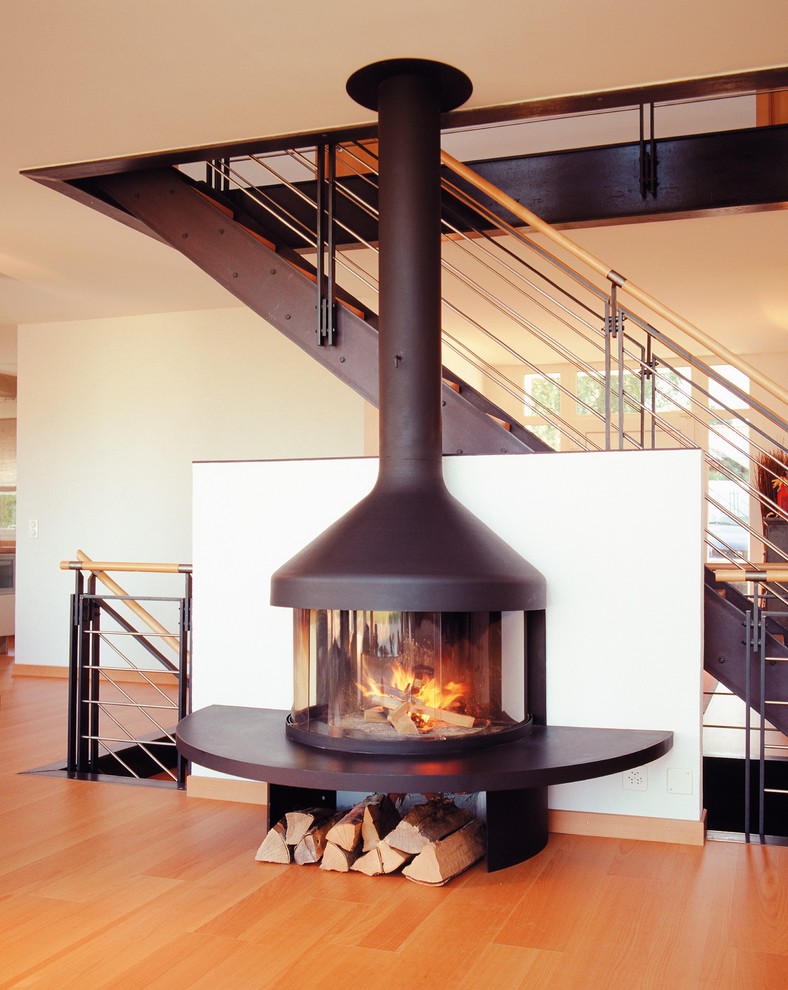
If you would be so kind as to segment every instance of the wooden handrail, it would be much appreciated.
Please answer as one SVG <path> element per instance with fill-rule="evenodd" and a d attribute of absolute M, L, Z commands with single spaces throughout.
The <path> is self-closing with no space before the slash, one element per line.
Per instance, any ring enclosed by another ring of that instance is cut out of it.
<path fill-rule="evenodd" d="M 84 559 L 72 560 L 65 560 L 60 562 L 60 569 L 67 570 L 86 570 L 96 573 L 108 571 L 123 572 L 152 573 L 192 573 L 192 564 L 160 563 L 115 561 L 116 562 L 93 561 L 85 555 Z"/>
<path fill-rule="evenodd" d="M 106 570 L 119 570 L 158 573 L 180 573 L 179 568 L 188 567 L 191 571 L 191 565 L 163 564 L 133 564 L 126 562 L 109 563 L 92 561 L 82 550 L 76 550 L 77 561 L 61 561 L 60 569 L 84 569 L 95 573 L 98 580 L 115 595 L 125 598 L 127 607 L 155 634 L 162 637 L 162 641 L 180 655 L 180 640 L 171 633 L 153 616 L 128 594 L 120 585 L 107 575 Z M 72 566 L 78 563 L 79 567 Z"/>
<path fill-rule="evenodd" d="M 765 563 L 756 565 L 748 564 L 741 567 L 725 564 L 714 568 L 716 581 L 733 583 L 738 582 L 788 582 L 788 563 Z"/>
<path fill-rule="evenodd" d="M 545 236 L 637 300 L 665 319 L 709 352 L 737 369 L 779 401 L 788 405 L 788 391 L 780 386 L 740 357 L 653 297 L 640 287 L 623 276 L 494 185 L 442 149 L 441 154 L 441 163 L 525 223 Z"/>

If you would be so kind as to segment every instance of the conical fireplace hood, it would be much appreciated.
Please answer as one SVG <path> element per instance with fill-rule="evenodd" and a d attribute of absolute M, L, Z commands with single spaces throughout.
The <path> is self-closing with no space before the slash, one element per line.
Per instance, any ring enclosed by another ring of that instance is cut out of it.
<path fill-rule="evenodd" d="M 359 70 L 348 80 L 347 91 L 358 103 L 379 112 L 379 293 L 380 305 L 379 338 L 380 463 L 378 479 L 371 493 L 282 567 L 271 578 L 271 603 L 294 608 L 420 611 L 507 611 L 542 609 L 545 603 L 544 577 L 449 493 L 442 475 L 440 298 L 440 115 L 466 101 L 472 90 L 470 80 L 460 70 L 434 61 L 399 59 L 376 63 Z"/>

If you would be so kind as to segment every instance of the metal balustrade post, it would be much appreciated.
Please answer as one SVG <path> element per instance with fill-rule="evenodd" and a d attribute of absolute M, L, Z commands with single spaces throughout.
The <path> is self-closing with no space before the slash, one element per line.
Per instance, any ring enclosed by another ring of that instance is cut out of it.
<path fill-rule="evenodd" d="M 99 742 L 98 744 L 100 712 L 98 703 L 100 696 L 101 631 L 101 610 L 100 603 L 95 596 L 95 584 L 89 602 L 90 625 L 89 630 L 89 655 L 86 727 L 88 736 L 88 761 L 87 772 L 93 773 L 98 772 Z"/>
<path fill-rule="evenodd" d="M 653 353 L 653 338 L 651 334 L 646 332 L 646 354 L 645 359 L 648 379 L 651 383 L 650 404 L 650 443 L 651 449 L 656 449 L 656 409 L 657 381 L 658 383 L 657 370 L 658 362 Z"/>
<path fill-rule="evenodd" d="M 80 687 L 80 644 L 82 595 L 84 591 L 84 580 L 82 571 L 75 571 L 75 590 L 70 599 L 69 673 L 67 728 L 67 745 L 66 766 L 67 772 L 71 777 L 77 773 L 78 753 L 78 735 Z"/>
<path fill-rule="evenodd" d="M 335 305 L 336 259 L 335 234 L 336 144 L 318 145 L 316 149 L 316 235 L 317 341 L 318 345 L 333 346 L 335 329 Z"/>
<path fill-rule="evenodd" d="M 624 419 L 625 415 L 624 388 L 625 359 L 624 346 L 623 316 L 617 302 L 617 287 L 613 283 L 613 299 L 614 303 L 613 314 L 617 344 L 618 390 L 618 450 L 624 450 L 625 426 Z"/>
<path fill-rule="evenodd" d="M 766 757 L 765 753 L 766 713 L 766 685 L 765 681 L 766 665 L 766 616 L 761 609 L 756 589 L 754 608 L 758 624 L 759 704 L 759 833 L 761 843 L 765 843 L 765 798 L 766 784 L 765 779 Z"/>
<path fill-rule="evenodd" d="M 749 843 L 751 839 L 752 789 L 752 746 L 751 741 L 752 683 L 753 675 L 757 676 L 758 688 L 757 714 L 759 719 L 758 733 L 758 833 L 761 844 L 765 843 L 765 798 L 766 736 L 765 698 L 766 688 L 765 681 L 767 636 L 766 615 L 760 606 L 758 586 L 753 584 L 752 608 L 746 612 L 745 633 L 745 818 L 745 841 Z M 751 668 L 754 660 L 757 666 L 755 671 Z"/>
<path fill-rule="evenodd" d="M 185 577 L 185 586 L 184 597 L 180 604 L 179 615 L 179 673 L 178 696 L 178 721 L 190 713 L 190 678 L 189 659 L 191 655 L 190 645 L 192 590 L 192 573 L 187 573 Z M 179 752 L 177 758 L 177 785 L 179 789 L 185 789 L 189 763 Z"/>
<path fill-rule="evenodd" d="M 94 604 L 91 596 L 95 594 L 96 586 L 96 577 L 91 573 L 87 585 L 87 591 L 81 594 L 79 600 L 79 625 L 78 634 L 79 646 L 77 682 L 78 688 L 76 711 L 76 744 L 77 748 L 76 771 L 81 774 L 89 772 L 90 758 L 89 736 L 91 735 L 91 714 L 90 709 L 91 685 L 90 680 L 92 661 L 92 623 Z"/>
<path fill-rule="evenodd" d="M 604 414 L 605 424 L 605 450 L 609 451 L 611 447 L 611 376 L 612 366 L 611 343 L 614 325 L 612 311 L 613 300 L 616 289 L 615 284 L 612 289 L 611 297 L 605 299 L 605 323 L 604 346 L 605 370 L 605 410 Z"/>
<path fill-rule="evenodd" d="M 751 672 L 753 614 L 749 608 L 745 614 L 745 738 L 744 779 L 744 828 L 745 842 L 750 843 L 751 789 Z"/>

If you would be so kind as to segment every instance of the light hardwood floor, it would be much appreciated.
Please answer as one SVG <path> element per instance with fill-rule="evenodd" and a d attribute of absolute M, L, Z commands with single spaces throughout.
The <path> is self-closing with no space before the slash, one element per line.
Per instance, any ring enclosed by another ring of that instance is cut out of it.
<path fill-rule="evenodd" d="M 18 773 L 60 758 L 64 749 L 65 681 L 16 678 L 0 702 L 0 988 L 217 990 L 358 987 L 365 990 L 549 988 L 553 990 L 692 990 L 786 990 L 788 986 L 788 848 L 715 843 L 700 847 L 555 835 L 544 852 L 520 866 L 489 875 L 481 864 L 440 890 L 417 886 L 399 877 L 375 878 L 324 873 L 315 868 L 256 864 L 253 857 L 265 829 L 260 807 L 187 798 L 181 793 L 120 784 L 77 782 Z"/>

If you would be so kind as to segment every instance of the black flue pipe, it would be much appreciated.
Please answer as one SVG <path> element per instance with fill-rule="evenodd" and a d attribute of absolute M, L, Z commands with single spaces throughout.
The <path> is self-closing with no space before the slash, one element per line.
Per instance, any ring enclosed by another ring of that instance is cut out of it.
<path fill-rule="evenodd" d="M 380 484 L 434 481 L 442 476 L 441 383 L 441 221 L 440 114 L 465 103 L 473 88 L 466 74 L 442 63 L 417 59 L 396 59 L 375 63 L 357 71 L 347 82 L 348 93 L 360 104 L 378 111 L 379 171 L 379 425 Z"/>
<path fill-rule="evenodd" d="M 442 474 L 441 391 L 441 341 L 436 329 L 441 324 L 439 143 L 440 97 L 436 80 L 418 75 L 394 75 L 379 85 L 379 322 L 380 484 L 433 481 Z"/>
<path fill-rule="evenodd" d="M 271 603 L 295 608 L 384 609 L 399 611 L 479 611 L 543 609 L 546 587 L 542 575 L 447 492 L 442 473 L 441 236 L 440 115 L 464 102 L 473 90 L 469 78 L 458 69 L 433 61 L 397 58 L 367 66 L 352 75 L 346 87 L 355 100 L 379 113 L 379 348 L 380 466 L 374 491 L 271 576 Z"/>

